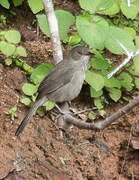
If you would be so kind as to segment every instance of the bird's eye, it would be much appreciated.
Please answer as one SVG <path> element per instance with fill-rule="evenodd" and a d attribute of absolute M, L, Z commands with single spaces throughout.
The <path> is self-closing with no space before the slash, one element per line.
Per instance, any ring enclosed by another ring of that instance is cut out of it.
<path fill-rule="evenodd" d="M 83 54 L 79 51 L 78 53 L 82 55 Z"/>

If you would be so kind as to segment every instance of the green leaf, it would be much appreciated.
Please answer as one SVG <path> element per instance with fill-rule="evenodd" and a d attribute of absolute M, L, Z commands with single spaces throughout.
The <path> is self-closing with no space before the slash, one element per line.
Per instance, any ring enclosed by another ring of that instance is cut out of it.
<path fill-rule="evenodd" d="M 69 39 L 69 44 L 72 45 L 72 46 L 77 44 L 81 41 L 81 37 L 77 34 L 73 35 L 71 35 Z"/>
<path fill-rule="evenodd" d="M 99 0 L 100 1 L 98 8 L 97 6 L 97 11 L 101 12 L 102 10 L 110 8 L 115 0 Z M 92 4 L 94 3 L 93 1 Z M 97 1 L 99 1 L 97 0 L 95 0 Z"/>
<path fill-rule="evenodd" d="M 33 68 L 30 66 L 25 62 L 22 64 L 23 69 L 29 74 L 31 74 L 33 72 Z M 16 64 L 19 64 L 21 62 L 16 61 Z"/>
<path fill-rule="evenodd" d="M 137 89 L 139 89 L 139 78 L 135 78 L 135 84 Z"/>
<path fill-rule="evenodd" d="M 79 5 L 80 3 L 81 8 L 87 11 L 91 11 L 89 12 L 93 14 L 93 12 L 94 14 L 96 10 L 98 5 L 99 5 L 100 1 L 101 0 L 93 0 L 95 1 L 89 0 L 85 1 L 83 0 L 79 0 Z"/>
<path fill-rule="evenodd" d="M 139 71 L 137 72 L 136 73 L 135 68 L 134 64 L 128 68 L 127 67 L 127 71 L 132 75 L 135 76 L 139 76 Z"/>
<path fill-rule="evenodd" d="M 26 104 L 24 105 L 29 106 L 31 102 L 30 98 L 26 97 L 24 97 L 20 100 L 22 102 L 20 103 Z"/>
<path fill-rule="evenodd" d="M 55 107 L 53 106 L 55 106 L 53 102 L 49 101 L 46 101 L 45 104 L 42 105 L 46 107 L 46 111 L 49 111 Z"/>
<path fill-rule="evenodd" d="M 109 78 L 111 79 L 104 78 L 104 85 L 109 88 L 115 88 L 113 87 L 120 89 L 121 87 L 121 82 L 117 79 L 113 77 Z"/>
<path fill-rule="evenodd" d="M 125 88 L 127 91 L 131 91 L 133 88 L 133 82 L 132 84 L 133 79 L 132 78 L 129 74 L 130 73 L 122 72 L 118 77 L 119 81 L 120 79 L 121 85 L 121 86 Z"/>
<path fill-rule="evenodd" d="M 139 36 L 136 35 L 135 38 L 136 49 L 138 50 L 139 48 Z"/>
<path fill-rule="evenodd" d="M 96 118 L 95 114 L 93 113 L 95 112 L 89 112 L 88 114 L 88 118 L 91 120 L 95 120 Z"/>
<path fill-rule="evenodd" d="M 22 87 L 22 91 L 23 91 L 25 95 L 31 96 L 35 93 L 37 92 L 37 86 L 32 85 L 34 84 L 28 83 L 24 83 L 24 85 Z"/>
<path fill-rule="evenodd" d="M 89 71 L 86 73 L 86 79 L 85 79 L 88 84 L 97 91 L 101 90 L 104 86 L 104 78 L 99 74 Z"/>
<path fill-rule="evenodd" d="M 69 29 L 70 26 L 75 22 L 75 18 L 70 12 L 62 10 L 57 10 L 55 11 L 56 15 L 56 16 L 58 20 L 59 32 L 61 41 L 62 40 L 66 40 L 67 38 L 67 33 Z"/>
<path fill-rule="evenodd" d="M 49 37 L 50 37 L 50 33 L 48 25 L 47 19 L 45 14 L 40 14 L 36 15 L 38 23 L 39 23 L 39 26 L 42 32 Z"/>
<path fill-rule="evenodd" d="M 136 73 L 139 73 L 139 55 L 136 56 L 136 58 L 135 56 L 133 60 L 134 64 L 134 68 Z"/>
<path fill-rule="evenodd" d="M 74 16 L 69 12 L 64 10 L 56 10 L 55 12 L 58 22 L 59 29 L 60 39 L 64 41 L 65 40 L 67 39 L 67 33 L 71 24 L 73 24 L 75 20 Z M 50 33 L 47 20 L 46 17 L 46 15 L 42 14 L 38 14 L 40 15 L 36 15 L 37 19 L 39 23 L 39 25 L 43 33 L 47 35 L 49 37 L 50 37 Z"/>
<path fill-rule="evenodd" d="M 100 97 L 103 93 L 103 91 L 102 90 L 96 91 L 94 88 L 90 87 L 90 93 L 91 97 Z"/>
<path fill-rule="evenodd" d="M 96 69 L 104 71 L 112 67 L 112 66 L 109 61 L 104 58 L 101 53 L 103 52 L 100 52 L 95 49 L 94 49 L 91 51 L 94 55 L 95 53 L 95 58 L 92 58 L 89 62 L 91 66 L 92 67 Z"/>
<path fill-rule="evenodd" d="M 5 31 L 0 31 L 0 38 L 3 39 L 4 34 L 5 36 Z"/>
<path fill-rule="evenodd" d="M 28 0 L 28 2 L 29 6 L 34 14 L 35 14 L 44 9 L 43 5 L 42 0 Z"/>
<path fill-rule="evenodd" d="M 41 107 L 39 107 L 36 112 L 40 117 L 43 117 L 45 114 L 44 109 Z"/>
<path fill-rule="evenodd" d="M 18 6 L 20 6 L 23 2 L 25 0 L 12 0 L 13 3 L 15 7 Z"/>
<path fill-rule="evenodd" d="M 14 52 L 16 48 L 15 45 L 11 44 L 8 43 L 4 41 L 0 41 L 0 51 L 7 56 L 11 56 Z"/>
<path fill-rule="evenodd" d="M 96 58 L 93 58 L 92 61 L 92 67 L 96 69 L 105 70 L 103 69 L 108 69 L 108 68 L 110 65 L 108 61 L 104 59 L 100 58 L 102 59 L 98 58 L 100 59 Z"/>
<path fill-rule="evenodd" d="M 83 40 L 90 46 L 94 48 L 101 49 L 105 48 L 104 47 L 104 42 L 108 35 L 109 30 L 109 26 L 107 22 L 102 17 L 98 16 L 94 16 L 90 15 L 86 16 L 80 15 L 81 16 L 77 16 L 76 20 L 76 24 L 77 30 Z"/>
<path fill-rule="evenodd" d="M 132 40 L 135 38 L 136 34 L 136 32 L 133 28 L 129 27 L 124 27 L 124 30 L 128 32 L 129 36 L 133 39 Z"/>
<path fill-rule="evenodd" d="M 101 98 L 94 98 L 94 102 L 95 106 L 99 109 L 101 109 L 105 106 L 103 106 Z"/>
<path fill-rule="evenodd" d="M 14 54 L 14 55 L 26 57 L 27 55 L 25 48 L 21 46 L 18 46 L 16 49 L 15 53 Z"/>
<path fill-rule="evenodd" d="M 32 81 L 36 84 L 38 84 L 43 78 L 53 67 L 53 65 L 49 63 L 45 63 L 38 66 L 38 67 L 34 69 L 32 73 L 30 78 L 31 78 Z"/>
<path fill-rule="evenodd" d="M 114 100 L 116 103 L 121 97 L 121 90 L 114 88 L 110 88 L 109 90 L 109 94 L 112 100 Z"/>
<path fill-rule="evenodd" d="M 11 4 L 7 1 L 9 0 L 0 0 L 0 5 L 7 9 L 9 9 L 10 5 Z"/>
<path fill-rule="evenodd" d="M 34 96 L 31 96 L 31 99 L 34 103 L 36 100 L 36 95 L 32 95 Z"/>
<path fill-rule="evenodd" d="M 6 16 L 2 15 L 0 15 L 0 23 L 1 21 L 2 25 L 6 25 L 6 18 L 7 20 Z"/>
<path fill-rule="evenodd" d="M 88 11 L 93 14 L 94 13 L 97 11 L 101 11 L 102 10 L 108 8 L 112 5 L 113 1 L 114 0 L 92 0 L 94 1 L 90 0 L 85 0 L 87 1 L 83 0 L 79 0 L 79 1 L 81 8 L 87 11 Z"/>
<path fill-rule="evenodd" d="M 117 14 L 120 10 L 120 9 L 118 1 L 114 1 L 112 5 L 110 5 L 112 6 L 103 11 L 101 11 L 101 14 L 110 15 L 111 16 Z"/>
<path fill-rule="evenodd" d="M 17 107 L 15 106 L 11 108 L 8 112 L 8 114 L 12 114 L 16 112 L 17 111 Z"/>
<path fill-rule="evenodd" d="M 103 117 L 107 114 L 106 111 L 101 109 L 102 110 L 99 110 L 100 117 L 101 116 Z"/>
<path fill-rule="evenodd" d="M 129 8 L 128 5 L 127 0 L 122 0 L 120 5 L 122 13 L 128 18 L 132 19 L 136 19 L 135 18 L 139 12 L 139 1 L 137 0 L 130 0 L 130 4 L 131 3 Z"/>
<path fill-rule="evenodd" d="M 12 63 L 12 59 L 10 58 L 6 58 L 5 60 L 5 64 L 8 66 L 10 66 Z"/>
<path fill-rule="evenodd" d="M 13 107 L 9 110 L 7 114 L 9 114 L 10 115 L 12 120 L 14 120 L 14 118 L 18 116 L 16 114 L 17 108 L 15 105 L 14 107 Z"/>
<path fill-rule="evenodd" d="M 125 46 L 128 50 L 130 52 L 135 50 L 135 47 L 131 37 L 129 35 L 126 31 L 122 29 L 115 26 L 110 26 L 109 32 L 109 36 L 106 40 L 105 43 L 105 47 L 110 51 L 115 54 L 124 54 L 124 52 L 122 48 L 121 49 L 119 42 L 118 44 L 117 40 Z"/>
<path fill-rule="evenodd" d="M 7 30 L 9 31 L 5 31 L 4 36 L 5 34 L 5 38 L 8 42 L 16 44 L 20 42 L 21 36 L 19 32 L 20 31 L 12 30 Z"/>

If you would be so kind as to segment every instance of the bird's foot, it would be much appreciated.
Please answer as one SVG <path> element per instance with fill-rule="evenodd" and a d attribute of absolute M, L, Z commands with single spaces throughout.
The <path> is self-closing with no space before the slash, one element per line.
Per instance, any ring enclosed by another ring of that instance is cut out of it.
<path fill-rule="evenodd" d="M 69 110 L 69 109 L 63 107 L 62 110 L 55 102 L 55 105 L 59 112 L 64 115 L 68 114 L 72 114 L 71 113 Z"/>

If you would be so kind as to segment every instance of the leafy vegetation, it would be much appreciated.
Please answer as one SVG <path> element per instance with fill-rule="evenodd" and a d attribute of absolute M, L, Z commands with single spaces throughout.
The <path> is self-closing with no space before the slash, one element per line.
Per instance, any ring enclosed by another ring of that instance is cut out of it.
<path fill-rule="evenodd" d="M 71 24 L 73 24 L 75 20 L 75 18 L 70 12 L 62 10 L 56 10 L 55 13 L 58 21 L 59 29 L 59 34 L 62 41 L 66 41 L 68 37 L 67 38 L 67 33 Z M 46 15 L 44 14 L 39 14 L 36 16 L 39 23 L 41 29 L 43 33 L 47 35 L 49 38 L 50 34 L 48 24 L 46 17 Z"/>
<path fill-rule="evenodd" d="M 17 109 L 17 107 L 15 106 L 13 107 L 7 112 L 8 116 L 9 114 L 12 121 L 13 121 L 15 117 L 17 117 L 16 113 Z"/>
<path fill-rule="evenodd" d="M 29 6 L 34 14 L 38 13 L 39 11 L 43 10 L 43 7 L 42 0 L 27 0 Z M 9 9 L 11 4 L 9 3 L 11 3 L 10 0 L 0 0 L 0 5 L 7 9 Z M 25 1 L 23 0 L 12 0 L 13 5 L 16 7 L 22 5 L 22 3 Z"/>
<path fill-rule="evenodd" d="M 83 0 L 79 0 L 79 4 L 82 10 L 77 16 L 73 16 L 70 12 L 63 10 L 57 10 L 55 11 L 58 22 L 61 41 L 71 46 L 80 45 L 89 45 L 94 56 L 90 61 L 89 65 L 89 69 L 86 75 L 86 81 L 90 87 L 90 95 L 93 99 L 95 106 L 100 110 L 103 108 L 106 101 L 104 92 L 106 92 L 112 100 L 116 102 L 122 98 L 124 93 L 126 94 L 134 89 L 139 89 L 139 55 L 136 56 L 131 63 L 125 66 L 124 71 L 123 69 L 118 72 L 115 77 L 108 79 L 107 76 L 115 67 L 113 64 L 113 59 L 109 59 L 105 57 L 106 52 L 110 52 L 116 58 L 125 53 L 119 43 L 122 43 L 129 52 L 134 52 L 139 49 L 139 31 L 138 27 L 139 23 L 139 1 L 137 0 L 115 0 L 89 0 L 85 1 Z M 12 30 L 6 31 L 0 31 L 0 51 L 8 57 L 19 56 L 26 56 L 26 50 L 21 46 L 17 46 L 20 41 L 20 35 L 18 31 Z M 29 106 L 31 101 L 30 98 L 33 99 L 36 91 L 37 86 L 44 76 L 52 68 L 51 64 L 46 63 L 42 64 L 35 69 L 30 71 L 31 75 L 30 77 L 32 84 L 28 83 L 24 85 L 22 89 L 27 97 L 22 98 L 22 102 Z M 40 28 L 45 35 L 49 37 L 50 36 L 47 20 L 45 14 L 37 14 L 36 17 L 38 21 Z M 43 9 L 42 0 L 32 0 L 27 0 L 28 4 L 33 13 L 35 14 L 39 12 Z M 0 0 L 0 4 L 4 7 L 8 9 L 10 8 L 10 4 L 8 0 Z M 24 0 L 12 0 L 14 6 L 18 6 L 22 4 Z M 6 18 L 1 14 L 0 19 L 2 25 L 6 24 Z M 50 103 L 46 104 L 49 110 L 54 106 Z M 69 29 L 73 23 L 72 30 L 69 36 Z M 119 64 L 118 59 L 116 64 Z M 6 63 L 9 63 L 8 59 Z M 50 105 L 50 108 L 48 106 L 48 104 Z"/>
<path fill-rule="evenodd" d="M 45 64 L 42 64 L 37 67 L 33 70 L 31 74 L 30 79 L 32 83 L 24 83 L 23 87 L 22 88 L 23 93 L 24 91 L 25 97 L 22 98 L 21 101 L 23 103 L 26 105 L 30 105 L 31 104 L 31 100 L 34 101 L 35 101 L 37 88 L 40 82 L 43 78 L 53 67 L 53 65 L 48 63 L 43 63 Z M 54 104 L 52 102 L 48 101 L 43 105 L 45 107 L 47 111 L 52 109 L 54 106 Z M 39 111 L 38 114 L 43 113 Z M 34 84 L 36 85 L 33 85 Z"/>
<path fill-rule="evenodd" d="M 21 56 L 25 57 L 27 56 L 26 51 L 24 47 L 18 45 L 19 41 L 20 43 L 21 36 L 19 32 L 15 30 L 7 30 L 3 31 L 0 31 L 0 51 L 5 55 L 8 57 L 11 56 L 17 57 Z"/>

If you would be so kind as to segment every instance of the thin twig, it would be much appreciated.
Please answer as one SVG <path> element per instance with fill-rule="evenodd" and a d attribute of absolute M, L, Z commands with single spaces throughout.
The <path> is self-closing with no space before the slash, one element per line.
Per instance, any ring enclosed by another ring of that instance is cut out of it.
<path fill-rule="evenodd" d="M 127 6 L 130 7 L 131 5 L 131 4 L 130 0 L 127 0 Z"/>
<path fill-rule="evenodd" d="M 70 114 L 61 115 L 59 118 L 60 123 L 61 122 L 63 121 L 64 122 L 60 124 L 64 127 L 60 127 L 62 130 L 62 128 L 64 129 L 66 122 L 68 124 L 72 124 L 80 128 L 86 129 L 97 130 L 102 130 L 107 127 L 125 113 L 129 111 L 132 108 L 138 104 L 139 104 L 139 96 L 138 96 L 132 100 L 127 105 L 123 107 L 113 114 L 105 119 L 106 120 L 99 120 L 93 123 L 88 123 L 74 117 Z"/>
<path fill-rule="evenodd" d="M 127 48 L 118 40 L 114 38 L 113 38 L 116 42 L 117 40 L 117 44 L 118 42 L 120 46 L 124 51 L 127 56 L 121 64 L 110 73 L 108 74 L 107 78 L 109 79 L 118 71 L 123 67 L 133 58 L 139 54 L 139 50 L 138 50 L 134 52 L 132 51 L 133 52 L 129 52 Z"/>

